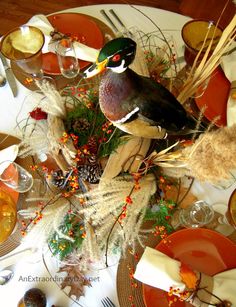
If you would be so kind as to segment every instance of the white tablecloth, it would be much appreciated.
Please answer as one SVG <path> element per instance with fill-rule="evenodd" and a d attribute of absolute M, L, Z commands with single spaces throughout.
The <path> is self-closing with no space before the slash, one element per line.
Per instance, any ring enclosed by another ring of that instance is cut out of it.
<path fill-rule="evenodd" d="M 42 261 L 32 264 L 25 259 L 21 259 L 14 268 L 14 277 L 6 286 L 0 286 L 0 306 L 9 307 L 16 307 L 18 302 L 22 297 L 26 290 L 33 287 L 38 287 L 46 293 L 48 300 L 48 306 L 54 305 L 62 307 L 76 306 L 91 307 L 98 307 L 102 306 L 100 301 L 104 296 L 109 296 L 118 307 L 119 305 L 116 290 L 116 275 L 117 265 L 94 274 L 93 288 L 86 288 L 85 297 L 82 297 L 77 304 L 71 300 L 63 293 L 55 282 L 51 280 L 49 275 Z M 0 122 L 0 132 L 18 135 L 15 129 L 16 123 L 16 117 L 20 114 L 18 120 L 24 119 L 29 111 L 29 107 L 24 103 L 25 97 L 31 93 L 17 81 L 18 91 L 18 96 L 14 99 L 8 84 L 4 87 L 0 88 L 0 101 L 1 105 Z M 156 30 L 155 26 L 144 16 L 139 12 L 127 5 L 96 5 L 67 10 L 67 12 L 78 12 L 93 16 L 98 18 L 104 22 L 108 23 L 100 13 L 101 8 L 107 10 L 112 8 L 121 16 L 123 21 L 127 27 L 137 26 L 144 32 L 150 32 Z M 154 21 L 164 32 L 172 35 L 177 47 L 178 55 L 182 55 L 183 51 L 183 43 L 181 37 L 181 28 L 190 18 L 151 7 L 146 7 L 136 6 Z M 226 205 L 230 194 L 233 188 L 223 192 L 211 187 L 204 187 L 196 185 L 192 188 L 197 196 L 199 194 L 201 199 L 206 199 L 209 203 L 220 202 Z M 0 65 L 0 71 L 4 72 L 2 65 Z"/>

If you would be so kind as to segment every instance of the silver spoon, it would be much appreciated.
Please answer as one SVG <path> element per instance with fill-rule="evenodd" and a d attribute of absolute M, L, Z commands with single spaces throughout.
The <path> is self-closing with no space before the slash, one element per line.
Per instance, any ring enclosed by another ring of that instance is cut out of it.
<path fill-rule="evenodd" d="M 4 270 L 0 272 L 0 286 L 3 285 L 4 285 L 10 281 L 14 275 L 13 271 L 9 270 Z"/>

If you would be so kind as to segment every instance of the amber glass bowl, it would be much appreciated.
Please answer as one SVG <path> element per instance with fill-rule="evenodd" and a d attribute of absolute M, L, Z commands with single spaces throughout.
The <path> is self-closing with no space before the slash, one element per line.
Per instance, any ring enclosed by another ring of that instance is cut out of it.
<path fill-rule="evenodd" d="M 236 228 L 236 188 L 232 193 L 229 200 L 228 204 L 227 217 L 228 220 L 230 224 Z"/>
<path fill-rule="evenodd" d="M 222 34 L 222 30 L 217 26 L 211 22 L 203 20 L 191 20 L 184 25 L 181 32 L 182 38 L 185 44 L 185 59 L 188 64 L 193 64 L 195 58 L 198 53 L 202 47 L 201 57 L 198 58 L 200 59 L 203 57 L 204 53 L 211 42 L 212 42 L 210 51 L 212 52 L 215 48 Z"/>

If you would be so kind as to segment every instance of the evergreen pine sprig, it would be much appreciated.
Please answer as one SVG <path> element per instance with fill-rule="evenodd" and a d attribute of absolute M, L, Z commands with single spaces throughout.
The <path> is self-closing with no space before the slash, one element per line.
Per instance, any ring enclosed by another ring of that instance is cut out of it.
<path fill-rule="evenodd" d="M 65 235 L 65 237 L 61 236 L 58 232 L 55 232 L 49 240 L 48 243 L 53 255 L 58 256 L 60 260 L 63 260 L 66 256 L 70 255 L 73 251 L 79 249 L 81 246 L 86 235 L 86 234 L 84 230 L 83 222 L 79 217 L 72 213 L 67 213 L 59 229 L 61 231 L 62 235 Z M 70 236 L 72 240 L 69 240 L 65 238 Z"/>
<path fill-rule="evenodd" d="M 159 203 L 155 204 L 150 207 L 147 208 L 145 215 L 145 219 L 146 221 L 150 220 L 154 222 L 153 227 L 158 226 L 164 226 L 167 232 L 167 233 L 171 233 L 173 230 L 173 228 L 170 223 L 171 218 L 176 208 L 176 203 L 172 200 L 166 200 L 160 199 Z"/>
<path fill-rule="evenodd" d="M 79 148 L 87 145 L 91 137 L 95 140 L 97 144 L 98 152 L 96 153 L 98 157 L 103 157 L 108 156 L 117 148 L 121 141 L 120 137 L 123 133 L 121 130 L 117 129 L 109 123 L 101 111 L 99 106 L 98 99 L 98 94 L 96 90 L 92 89 L 88 90 L 81 88 L 80 93 L 76 96 L 77 102 L 74 108 L 68 112 L 65 122 L 65 126 L 67 133 L 72 134 L 78 137 L 78 142 L 77 147 Z M 81 127 L 79 121 L 82 121 L 85 125 L 85 127 Z"/>

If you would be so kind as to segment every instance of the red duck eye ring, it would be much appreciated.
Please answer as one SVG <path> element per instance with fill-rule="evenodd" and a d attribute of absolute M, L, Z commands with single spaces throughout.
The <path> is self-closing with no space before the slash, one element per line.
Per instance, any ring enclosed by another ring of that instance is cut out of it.
<path fill-rule="evenodd" d="M 112 61 L 116 62 L 120 60 L 121 57 L 120 54 L 117 54 L 112 57 Z"/>

